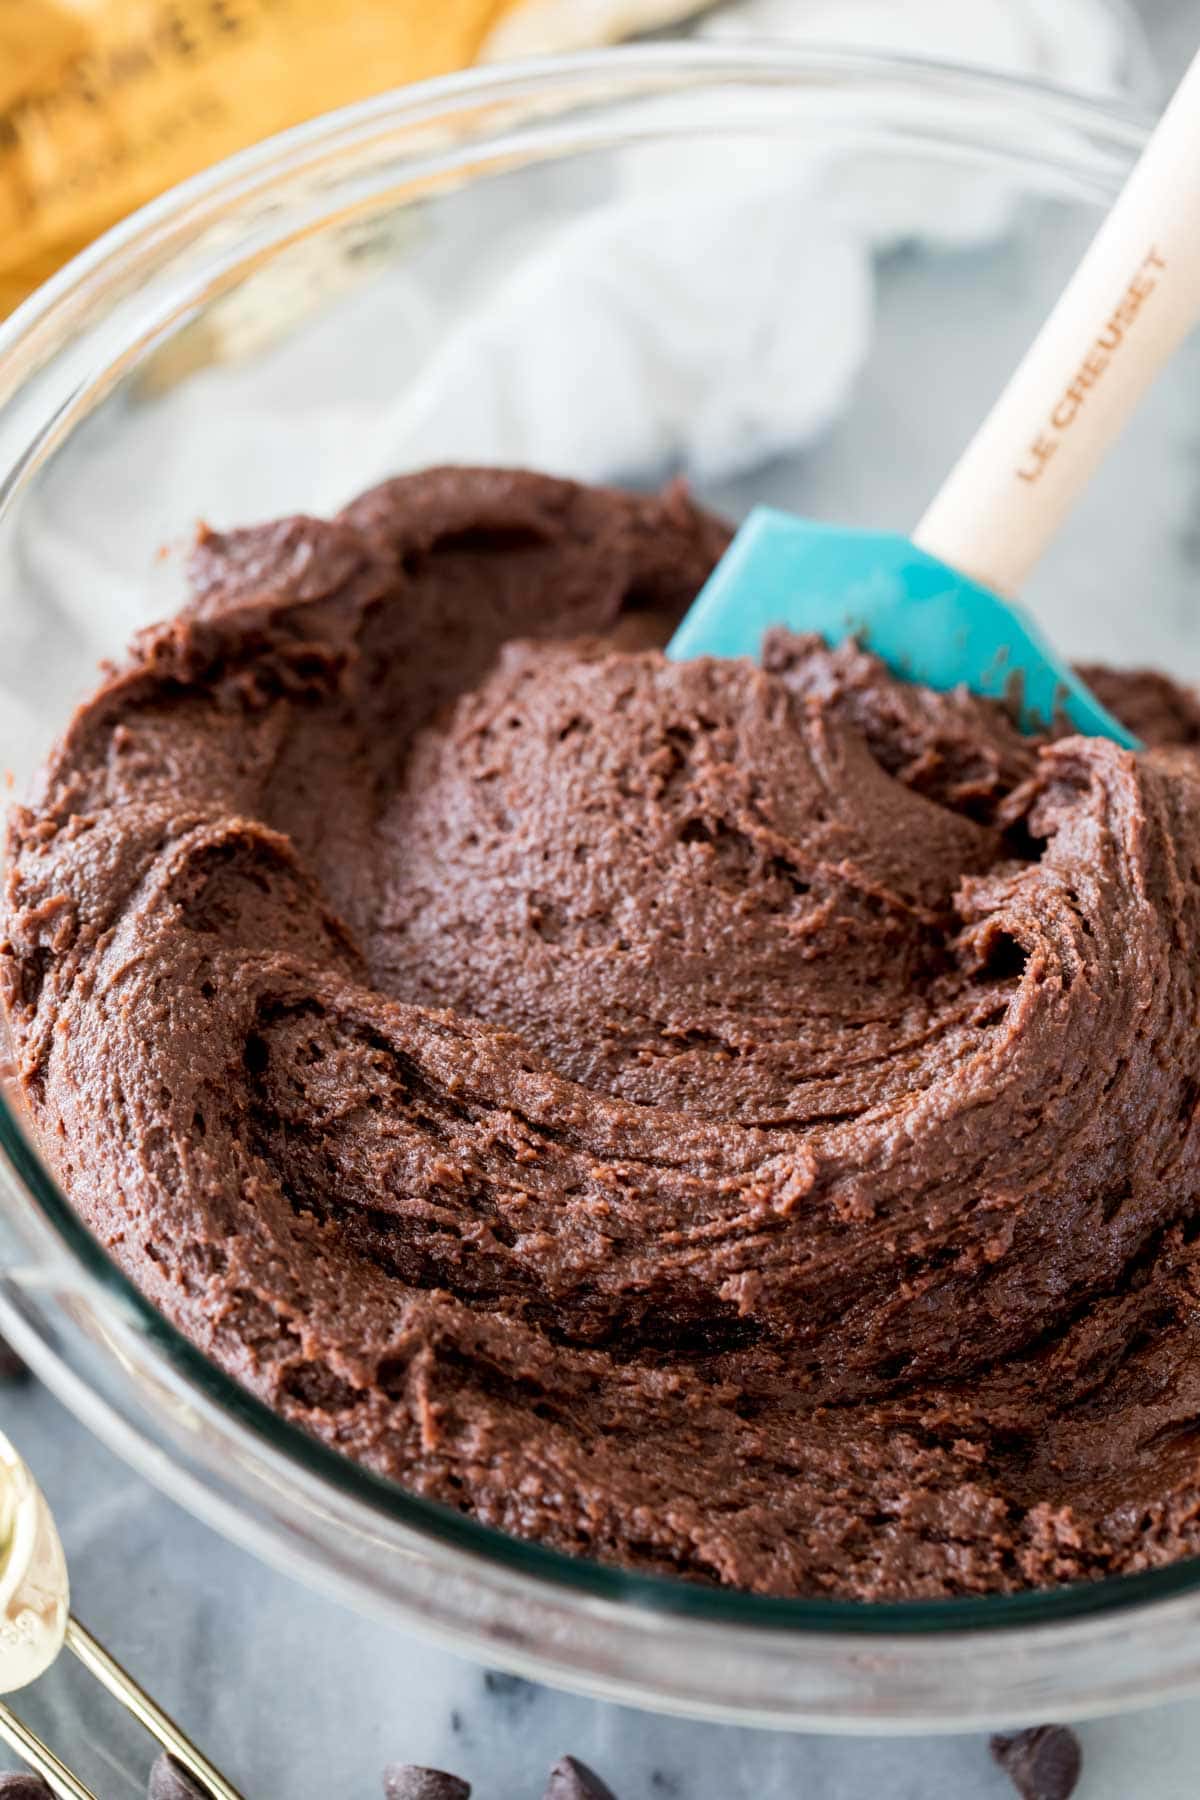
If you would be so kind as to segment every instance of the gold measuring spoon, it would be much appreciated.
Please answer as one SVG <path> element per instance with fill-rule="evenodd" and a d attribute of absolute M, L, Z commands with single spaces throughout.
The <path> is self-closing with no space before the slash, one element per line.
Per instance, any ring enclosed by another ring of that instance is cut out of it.
<path fill-rule="evenodd" d="M 50 1668 L 65 1647 L 150 1734 L 211 1800 L 243 1800 L 240 1794 L 70 1612 L 68 1571 L 60 1539 L 48 1506 L 30 1472 L 6 1437 L 0 1432 L 0 1694 L 10 1694 L 29 1685 Z M 0 1700 L 0 1737 L 47 1783 L 58 1800 L 96 1800 L 96 1796 L 4 1702 Z"/>

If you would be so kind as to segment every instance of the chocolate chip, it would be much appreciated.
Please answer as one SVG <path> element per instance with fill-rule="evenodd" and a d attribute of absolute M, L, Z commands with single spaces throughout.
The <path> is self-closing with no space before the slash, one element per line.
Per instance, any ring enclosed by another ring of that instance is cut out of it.
<path fill-rule="evenodd" d="M 1022 1800 L 1068 1800 L 1075 1790 L 1081 1770 L 1082 1753 L 1078 1738 L 1068 1727 L 1046 1725 L 1009 1735 L 992 1736 L 990 1747 L 993 1757 L 1009 1777 Z"/>
<path fill-rule="evenodd" d="M 6 1383 L 20 1381 L 28 1377 L 30 1372 L 22 1360 L 6 1341 L 0 1338 L 0 1383 Z M 16 1794 L 17 1790 L 5 1790 L 0 1787 L 0 1793 L 8 1791 Z"/>
<path fill-rule="evenodd" d="M 488 1691 L 495 1694 L 506 1694 L 518 1692 L 530 1685 L 524 1678 L 507 1672 L 492 1670 L 485 1670 L 483 1676 L 484 1684 Z"/>
<path fill-rule="evenodd" d="M 41 1776 L 27 1772 L 0 1774 L 0 1800 L 54 1800 L 53 1792 Z"/>
<path fill-rule="evenodd" d="M 208 1790 L 203 1786 L 169 1755 L 164 1752 L 156 1759 L 151 1772 L 148 1790 L 148 1800 L 211 1800 Z"/>
<path fill-rule="evenodd" d="M 386 1800 L 469 1800 L 471 1789 L 468 1783 L 445 1771 L 406 1764 L 392 1764 L 384 1771 L 384 1791 Z"/>
<path fill-rule="evenodd" d="M 613 1793 L 597 1774 L 586 1765 L 571 1756 L 564 1756 L 554 1766 L 550 1773 L 543 1800 L 615 1800 Z"/>

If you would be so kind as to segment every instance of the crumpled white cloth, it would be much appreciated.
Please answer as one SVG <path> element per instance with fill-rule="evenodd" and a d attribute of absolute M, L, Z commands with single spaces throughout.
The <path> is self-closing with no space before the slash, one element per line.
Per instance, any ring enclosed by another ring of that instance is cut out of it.
<path fill-rule="evenodd" d="M 1125 7 L 1102 0 L 743 0 L 702 20 L 695 35 L 705 39 L 733 43 L 768 40 L 831 45 L 938 58 L 1046 80 L 1104 95 L 1117 92 L 1123 80 L 1140 77 L 1143 54 Z"/>
<path fill-rule="evenodd" d="M 117 652 L 136 626 L 171 609 L 179 594 L 178 561 L 157 564 L 153 549 L 188 536 L 199 516 L 219 527 L 295 510 L 332 511 L 375 479 L 440 460 L 526 463 L 580 478 L 647 480 L 681 469 L 702 484 L 719 482 L 817 440 L 846 405 L 872 346 L 874 266 L 879 249 L 911 239 L 963 245 L 988 241 L 1007 229 L 1013 196 L 994 172 L 956 171 L 895 155 L 826 153 L 809 138 L 735 135 L 737 118 L 788 104 L 785 96 L 729 92 L 729 135 L 632 145 L 581 177 L 598 197 L 590 212 L 577 212 L 574 170 L 544 171 L 546 211 L 513 214 L 503 186 L 456 196 L 457 214 L 416 224 L 434 240 L 428 254 L 398 264 L 253 365 L 235 360 L 203 369 L 139 410 L 133 427 L 95 425 L 93 450 L 74 447 L 61 480 L 51 471 L 0 565 L 0 766 L 24 775 L 64 702 L 47 682 L 30 692 L 24 640 L 41 642 L 64 696 L 82 691 L 95 658 Z M 857 44 L 960 58 L 1102 91 L 1124 80 L 1138 41 L 1109 0 L 745 0 L 700 22 L 702 38 Z"/>
<path fill-rule="evenodd" d="M 722 180 L 714 169 L 713 178 L 644 193 L 634 186 L 535 247 L 430 360 L 417 383 L 374 428 L 375 475 L 445 460 L 525 464 L 579 479 L 637 478 L 680 466 L 697 479 L 717 478 L 814 438 L 835 418 L 863 359 L 871 331 L 871 262 L 861 243 L 812 197 L 780 178 L 743 182 Z"/>
<path fill-rule="evenodd" d="M 806 174 L 789 142 L 768 139 L 628 150 L 620 157 L 618 189 L 608 204 L 532 249 L 497 292 L 489 293 L 461 333 L 434 354 L 421 380 L 377 430 L 377 475 L 439 459 L 524 460 L 582 478 L 646 475 L 676 465 L 699 481 L 724 479 L 818 436 L 842 406 L 870 348 L 872 252 L 911 237 L 962 245 L 984 243 L 1004 230 L 1011 217 L 1012 191 L 994 176 L 950 171 L 877 157 L 864 180 L 860 161 L 852 186 L 828 172 L 820 153 L 808 153 Z M 941 57 L 1103 93 L 1115 92 L 1139 58 L 1128 20 L 1105 0 L 746 0 L 702 20 L 693 35 L 717 43 L 827 44 Z M 761 93 L 754 97 L 759 111 L 788 104 Z"/>

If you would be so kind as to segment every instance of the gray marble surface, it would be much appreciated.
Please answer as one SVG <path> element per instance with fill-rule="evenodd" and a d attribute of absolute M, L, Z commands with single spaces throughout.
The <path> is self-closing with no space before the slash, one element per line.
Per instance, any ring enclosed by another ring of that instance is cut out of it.
<path fill-rule="evenodd" d="M 380 1771 L 388 1760 L 426 1761 L 462 1772 L 484 1800 L 538 1800 L 549 1765 L 566 1750 L 597 1766 L 622 1800 L 791 1800 L 1001 1800 L 1013 1790 L 991 1763 L 983 1737 L 845 1740 L 701 1726 L 578 1699 L 487 1671 L 347 1613 L 224 1543 L 106 1455 L 36 1384 L 0 1392 L 0 1419 L 36 1468 L 63 1530 L 80 1614 L 183 1720 L 253 1800 L 364 1800 L 381 1792 Z M 1191 421 L 1200 357 L 1153 401 L 1153 438 L 1161 447 L 1129 496 L 1130 462 L 1091 498 L 1098 545 L 1092 566 L 1073 564 L 1070 605 L 1082 617 L 1093 573 L 1102 567 L 1111 592 L 1115 556 L 1121 585 L 1136 581 L 1136 544 L 1103 529 L 1113 510 L 1156 520 L 1168 508 L 1178 567 L 1196 559 L 1196 545 L 1177 521 L 1195 515 L 1200 436 Z M 1086 1765 L 1078 1800 L 1194 1800 L 1200 1756 L 1200 1700 L 1081 1726 Z M 77 1764 L 105 1800 L 143 1793 L 147 1758 L 139 1736 L 67 1668 L 58 1668 L 21 1699 L 21 1711 Z M 1197 0 L 1147 0 L 1143 9 L 1166 68 L 1177 67 L 1200 32 Z M 1193 673 L 1200 673 L 1200 624 L 1189 615 L 1179 620 L 1145 619 L 1146 643 L 1177 642 Z M 892 323 L 900 331 L 922 277 L 899 266 L 893 277 Z M 871 456 L 871 442 L 848 439 L 839 453 L 854 460 Z M 1093 620 L 1089 648 L 1104 649 L 1107 623 Z M 947 345 L 949 370 L 965 346 Z M 924 483 L 918 457 L 909 479 Z"/>

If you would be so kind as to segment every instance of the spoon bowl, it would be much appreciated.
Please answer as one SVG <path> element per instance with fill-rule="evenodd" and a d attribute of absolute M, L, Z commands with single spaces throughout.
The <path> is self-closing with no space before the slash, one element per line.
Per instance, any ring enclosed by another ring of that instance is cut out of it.
<path fill-rule="evenodd" d="M 63 1648 L 69 1617 L 69 1577 L 61 1542 L 50 1510 L 30 1471 L 6 1437 L 0 1434 L 0 1693 L 12 1693 L 32 1683 L 48 1670 Z"/>

